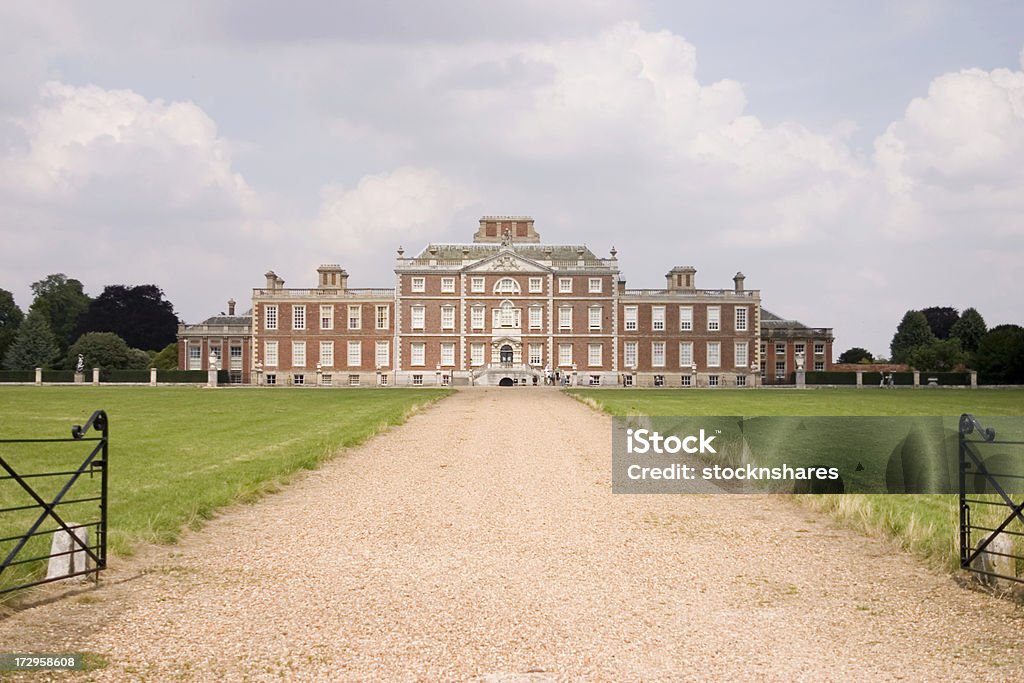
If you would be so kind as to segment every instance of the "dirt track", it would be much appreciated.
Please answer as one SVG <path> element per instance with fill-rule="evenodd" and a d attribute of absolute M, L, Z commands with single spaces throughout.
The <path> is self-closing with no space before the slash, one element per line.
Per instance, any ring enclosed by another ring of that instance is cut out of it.
<path fill-rule="evenodd" d="M 612 496 L 610 488 L 610 420 L 552 389 L 464 390 L 255 506 L 237 508 L 172 549 L 156 549 L 113 568 L 100 588 L 28 609 L 0 621 L 2 651 L 99 652 L 110 661 L 106 669 L 70 677 L 104 680 L 311 680 L 1019 680 L 1024 674 L 1024 609 L 960 587 L 878 542 L 834 527 L 828 519 L 771 496 Z"/>

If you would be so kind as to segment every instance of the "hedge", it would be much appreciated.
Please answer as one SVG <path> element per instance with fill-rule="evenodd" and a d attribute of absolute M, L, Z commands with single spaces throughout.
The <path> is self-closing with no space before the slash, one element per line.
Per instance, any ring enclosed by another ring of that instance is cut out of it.
<path fill-rule="evenodd" d="M 28 370 L 26 371 L 0 371 L 0 382 L 35 382 L 35 374 L 34 370 Z"/>

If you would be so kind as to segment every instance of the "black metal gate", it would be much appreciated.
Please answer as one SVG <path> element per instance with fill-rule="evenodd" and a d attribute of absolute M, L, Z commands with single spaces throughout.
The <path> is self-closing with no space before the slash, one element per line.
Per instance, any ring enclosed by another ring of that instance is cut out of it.
<path fill-rule="evenodd" d="M 70 438 L 34 439 L 0 439 L 0 505 L 0 537 L 0 579 L 0 594 L 71 577 L 97 574 L 107 563 L 107 500 L 109 421 L 104 410 L 94 412 L 84 426 L 73 425 Z M 38 455 L 49 444 L 61 444 L 93 441 L 94 446 L 77 468 L 72 465 L 49 470 L 57 465 L 39 465 L 53 456 L 53 451 Z M 71 550 L 56 552 L 42 553 L 40 544 L 59 532 L 66 532 L 71 543 Z M 41 561 L 66 556 L 68 571 L 50 572 L 46 578 L 38 578 Z M 24 532 L 13 535 L 11 525 L 32 519 L 38 509 L 38 514 Z M 65 511 L 70 509 L 77 515 L 89 514 L 89 519 L 69 523 Z M 12 581 L 10 575 L 19 570 L 23 573 Z M 97 512 L 85 513 L 95 508 L 90 503 L 96 503 Z M 29 464 L 19 464 L 23 457 Z M 25 503 L 11 506 L 11 501 Z M 84 542 L 81 537 L 88 534 L 88 540 Z M 50 492 L 42 490 L 48 484 Z M 91 429 L 94 436 L 86 436 Z"/>
<path fill-rule="evenodd" d="M 959 423 L 959 467 L 960 561 L 961 567 L 978 574 L 984 584 L 997 585 L 1001 581 L 1024 583 L 1024 577 L 1018 567 L 1024 563 L 1024 553 L 1018 549 L 1024 546 L 1024 488 L 1024 453 L 1008 456 L 1005 452 L 982 458 L 982 452 L 996 446 L 1024 447 L 1024 441 L 996 440 L 996 430 L 991 427 L 986 428 L 971 414 L 962 414 Z M 972 521 L 972 505 L 989 510 L 985 521 Z M 976 541 L 972 532 L 977 532 Z"/>

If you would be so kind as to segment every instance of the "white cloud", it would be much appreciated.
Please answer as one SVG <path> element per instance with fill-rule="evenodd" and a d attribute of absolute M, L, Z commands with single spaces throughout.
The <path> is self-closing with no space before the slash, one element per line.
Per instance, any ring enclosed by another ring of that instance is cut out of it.
<path fill-rule="evenodd" d="M 379 250 L 395 248 L 399 244 L 414 249 L 444 233 L 457 213 L 475 202 L 475 195 L 462 184 L 432 169 L 402 167 L 395 170 L 363 177 L 354 188 L 349 189 L 341 185 L 330 185 L 323 188 L 321 206 L 316 224 L 318 233 L 330 247 L 347 254 L 364 254 Z"/>

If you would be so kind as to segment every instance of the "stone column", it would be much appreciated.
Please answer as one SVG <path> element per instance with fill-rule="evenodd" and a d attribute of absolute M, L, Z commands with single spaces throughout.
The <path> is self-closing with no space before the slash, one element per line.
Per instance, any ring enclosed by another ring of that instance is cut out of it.
<path fill-rule="evenodd" d="M 920 384 L 920 370 L 913 370 L 913 388 L 919 388 Z"/>
<path fill-rule="evenodd" d="M 92 368 L 92 383 L 94 386 L 98 386 L 100 382 L 100 368 Z"/>
<path fill-rule="evenodd" d="M 856 388 L 863 388 L 863 371 L 859 370 L 856 373 Z"/>
<path fill-rule="evenodd" d="M 973 370 L 970 373 L 970 386 L 973 390 L 978 388 L 977 371 Z"/>
<path fill-rule="evenodd" d="M 157 386 L 157 368 L 150 368 L 150 386 Z"/>
<path fill-rule="evenodd" d="M 42 383 L 42 368 L 37 367 L 35 370 L 35 385 L 40 386 Z"/>

